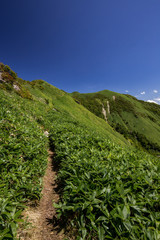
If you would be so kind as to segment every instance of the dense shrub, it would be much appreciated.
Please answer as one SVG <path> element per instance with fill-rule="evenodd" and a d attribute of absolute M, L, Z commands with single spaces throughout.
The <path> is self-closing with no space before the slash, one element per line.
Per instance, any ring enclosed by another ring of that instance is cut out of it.
<path fill-rule="evenodd" d="M 63 184 L 63 192 L 60 203 L 54 205 L 57 209 L 59 217 L 71 224 L 72 229 L 77 229 L 77 239 L 97 239 L 101 240 L 106 239 L 147 239 L 158 240 L 160 236 L 160 226 L 158 223 L 160 216 L 159 211 L 160 205 L 159 182 L 160 178 L 159 171 L 159 160 L 139 151 L 130 149 L 124 149 L 101 137 L 97 136 L 80 126 L 66 119 L 56 120 L 52 119 L 54 126 L 51 132 L 50 139 L 55 144 L 56 158 L 57 163 L 60 163 L 60 171 L 58 177 L 59 181 Z"/>
<path fill-rule="evenodd" d="M 0 163 L 0 239 L 7 240 L 16 238 L 16 230 L 20 221 L 21 223 L 21 213 L 24 208 L 24 204 L 31 200 L 40 198 L 41 188 L 41 177 L 43 176 L 47 163 L 47 144 L 48 140 L 36 122 L 29 113 L 23 111 L 23 103 L 19 98 L 16 102 L 15 97 L 6 95 L 0 92 Z"/>

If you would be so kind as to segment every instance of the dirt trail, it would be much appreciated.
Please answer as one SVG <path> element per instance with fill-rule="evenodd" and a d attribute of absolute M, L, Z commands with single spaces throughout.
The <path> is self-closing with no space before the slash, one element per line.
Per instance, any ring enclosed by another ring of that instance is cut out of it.
<path fill-rule="evenodd" d="M 43 195 L 38 206 L 36 207 L 32 207 L 26 208 L 28 209 L 24 211 L 24 218 L 28 218 L 28 222 L 32 223 L 31 224 L 28 229 L 27 229 L 20 231 L 19 236 L 21 240 L 60 240 L 64 239 L 64 237 L 62 233 L 58 233 L 56 229 L 54 229 L 53 224 L 53 217 L 55 216 L 56 212 L 53 206 L 53 200 L 58 203 L 59 198 L 58 194 L 55 192 L 56 186 L 57 188 L 55 181 L 56 173 L 53 169 L 52 161 L 53 157 L 53 152 L 49 151 L 48 166 L 45 174 L 43 180 L 43 188 L 42 193 Z"/>

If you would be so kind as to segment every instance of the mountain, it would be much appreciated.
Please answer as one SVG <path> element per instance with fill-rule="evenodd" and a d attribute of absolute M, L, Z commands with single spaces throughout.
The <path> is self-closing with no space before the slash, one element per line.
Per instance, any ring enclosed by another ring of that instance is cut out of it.
<path fill-rule="evenodd" d="M 77 121 L 93 131 L 100 133 L 106 137 L 111 139 L 118 143 L 128 143 L 123 136 L 114 131 L 110 125 L 105 123 L 104 121 L 93 114 L 81 105 L 77 104 L 69 94 L 53 86 L 42 80 L 35 80 L 31 82 L 27 81 L 21 79 L 16 77 L 12 77 L 12 70 L 8 70 L 9 68 L 7 65 L 7 70 L 1 74 L 4 74 L 3 80 L 0 80 L 0 88 L 7 91 L 10 95 L 19 96 L 26 102 L 31 106 L 35 104 L 44 108 L 46 110 L 42 111 L 45 113 L 53 109 L 54 109 L 60 113 L 65 114 L 70 117 L 74 120 Z"/>
<path fill-rule="evenodd" d="M 160 173 L 160 163 L 159 158 L 135 147 L 129 137 L 121 134 L 114 130 L 110 125 L 118 117 L 118 123 L 126 129 L 125 116 L 131 128 L 138 121 L 145 130 L 146 137 L 151 145 L 152 141 L 147 136 L 147 127 L 154 125 L 156 129 L 152 134 L 151 139 L 158 139 L 159 130 L 158 118 L 160 109 L 156 105 L 143 103 L 130 96 L 125 96 L 107 91 L 96 94 L 84 94 L 74 93 L 74 98 L 67 93 L 53 86 L 42 80 L 35 80 L 31 82 L 20 79 L 10 67 L 1 63 L 0 68 L 0 240 L 11 240 L 19 238 L 16 231 L 20 232 L 27 226 L 23 219 L 23 212 L 26 207 L 35 205 L 40 202 L 43 179 L 47 166 L 48 150 L 51 149 L 55 152 L 53 162 L 58 169 L 56 182 L 60 193 L 60 199 L 58 203 L 53 202 L 57 215 L 56 223 L 59 223 L 59 229 L 64 228 L 67 238 L 84 239 L 151 239 L 155 240 L 159 239 L 160 233 L 158 221 L 159 221 L 160 196 L 159 191 Z M 82 99 L 90 106 L 89 110 L 82 105 Z M 93 114 L 91 110 L 98 115 Z"/>
<path fill-rule="evenodd" d="M 75 100 L 77 102 L 85 107 L 97 116 L 103 119 L 112 127 L 118 132 L 122 134 L 127 140 L 134 144 L 138 147 L 142 149 L 142 148 L 152 153 L 158 154 L 160 150 L 160 141 L 159 143 L 160 135 L 160 105 L 159 105 L 138 100 L 134 97 L 127 94 L 121 94 L 113 92 L 107 90 L 102 91 L 93 93 L 83 94 L 74 91 L 71 95 Z"/>

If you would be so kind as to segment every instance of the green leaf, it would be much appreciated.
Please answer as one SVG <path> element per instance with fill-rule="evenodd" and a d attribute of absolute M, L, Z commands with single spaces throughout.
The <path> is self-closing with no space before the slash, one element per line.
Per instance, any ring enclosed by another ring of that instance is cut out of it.
<path fill-rule="evenodd" d="M 12 222 L 11 224 L 11 228 L 13 236 L 16 236 L 17 230 L 17 224 Z"/>
<path fill-rule="evenodd" d="M 130 214 L 130 210 L 128 204 L 127 206 L 125 205 L 122 212 L 123 213 L 123 217 L 126 221 L 127 218 Z"/>
<path fill-rule="evenodd" d="M 102 221 L 106 221 L 108 219 L 104 216 L 100 216 L 96 221 L 97 222 Z"/>
<path fill-rule="evenodd" d="M 105 232 L 104 228 L 99 226 L 98 229 L 98 239 L 100 240 L 104 240 L 105 238 Z"/>
<path fill-rule="evenodd" d="M 86 238 L 87 233 L 87 229 L 86 228 L 82 228 L 81 230 L 82 234 L 82 239 L 85 240 Z"/>
<path fill-rule="evenodd" d="M 0 232 L 0 240 L 1 240 L 8 234 L 9 230 L 7 227 L 4 231 L 3 229 L 3 232 Z"/>

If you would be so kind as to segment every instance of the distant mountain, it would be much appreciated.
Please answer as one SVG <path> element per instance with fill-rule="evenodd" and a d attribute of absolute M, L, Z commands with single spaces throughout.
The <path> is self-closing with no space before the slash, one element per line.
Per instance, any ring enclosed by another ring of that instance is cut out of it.
<path fill-rule="evenodd" d="M 75 100 L 77 102 L 85 107 L 97 116 L 103 119 L 118 132 L 122 134 L 126 139 L 132 143 L 134 143 L 137 147 L 145 149 L 151 153 L 155 153 L 160 151 L 160 105 L 159 105 L 138 100 L 134 97 L 130 95 L 126 94 L 121 94 L 107 90 L 98 92 L 82 94 L 74 91 L 71 95 Z"/>

